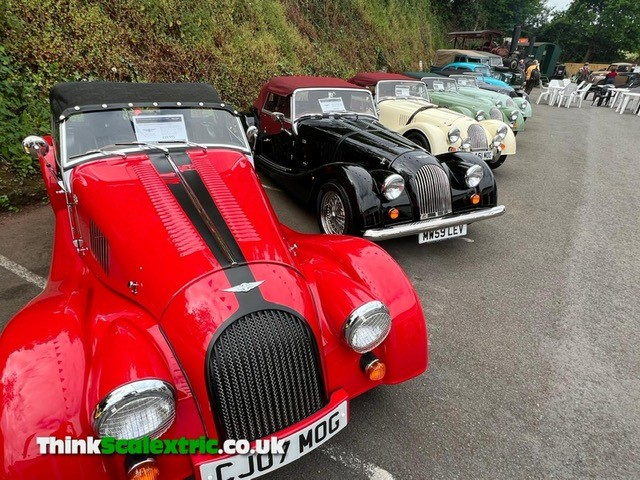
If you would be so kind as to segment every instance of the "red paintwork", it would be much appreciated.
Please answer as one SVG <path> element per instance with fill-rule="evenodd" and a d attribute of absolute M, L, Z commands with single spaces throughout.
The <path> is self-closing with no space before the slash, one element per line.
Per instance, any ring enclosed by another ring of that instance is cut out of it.
<path fill-rule="evenodd" d="M 379 81 L 388 80 L 410 80 L 415 81 L 415 79 L 401 74 L 382 72 L 362 72 L 357 74 L 349 79 L 347 81 L 353 84 L 365 87 L 372 85 L 376 85 Z"/>
<path fill-rule="evenodd" d="M 297 76 L 277 76 L 272 78 L 263 86 L 259 95 L 254 104 L 255 109 L 261 110 L 264 104 L 266 98 L 269 92 L 285 97 L 292 94 L 294 90 L 305 88 L 346 88 L 351 89 L 356 88 L 353 84 L 339 78 L 331 77 Z"/>
<path fill-rule="evenodd" d="M 34 438 L 42 436 L 85 438 L 92 435 L 91 414 L 98 401 L 117 386 L 136 379 L 153 377 L 172 382 L 178 394 L 177 419 L 164 438 L 218 436 L 204 381 L 205 351 L 217 327 L 239 308 L 234 296 L 221 291 L 231 286 L 217 263 L 144 154 L 96 161 L 76 167 L 71 177 L 82 238 L 88 239 L 90 218 L 109 240 L 111 259 L 108 276 L 89 252 L 80 256 L 73 245 L 67 206 L 53 173 L 45 164 L 55 167 L 52 151 L 40 163 L 56 221 L 53 258 L 48 282 L 44 291 L 12 319 L 0 337 L 0 478 L 124 478 L 123 456 L 40 455 Z M 236 151 L 192 149 L 187 152 L 231 228 L 256 279 L 266 280 L 259 288 L 265 300 L 285 305 L 301 314 L 310 324 L 320 351 L 326 389 L 335 405 L 344 397 L 352 398 L 380 383 L 399 383 L 423 372 L 427 365 L 426 327 L 419 301 L 404 271 L 378 246 L 359 238 L 300 234 L 280 224 L 248 159 Z M 388 366 L 384 382 L 370 382 L 359 369 L 359 356 L 344 343 L 341 331 L 344 320 L 353 309 L 374 298 L 385 302 L 394 318 L 390 335 L 375 352 Z M 207 456 L 169 455 L 157 458 L 165 478 L 185 478 L 197 472 L 197 465 L 213 459 Z M 320 413 L 279 433 L 285 435 L 313 422 Z M 140 284 L 135 296 L 127 286 L 132 279 Z"/>

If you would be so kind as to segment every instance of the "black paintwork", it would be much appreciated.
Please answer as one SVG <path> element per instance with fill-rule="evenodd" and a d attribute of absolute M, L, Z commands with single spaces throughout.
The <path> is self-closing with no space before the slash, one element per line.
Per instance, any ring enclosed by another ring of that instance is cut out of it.
<path fill-rule="evenodd" d="M 295 133 L 286 122 L 279 133 L 267 135 L 261 127 L 256 147 L 256 165 L 294 197 L 315 209 L 322 186 L 331 181 L 337 182 L 344 188 L 355 210 L 354 217 L 356 231 L 362 233 L 365 229 L 396 225 L 420 220 L 415 193 L 415 175 L 418 169 L 426 164 L 440 164 L 448 175 L 451 184 L 453 214 L 497 205 L 497 192 L 493 175 L 488 165 L 474 155 L 466 153 L 450 153 L 435 157 L 397 133 L 388 129 L 370 117 L 349 115 L 304 118 L 296 123 Z M 381 194 L 381 185 L 385 178 L 392 173 L 400 174 L 405 180 L 405 191 L 398 199 L 390 201 Z M 464 180 L 465 171 L 473 164 L 480 164 L 484 170 L 484 178 L 477 188 L 468 188 Z M 389 220 L 385 214 L 391 206 L 400 210 L 400 217 L 396 221 Z M 469 198 L 473 193 L 479 193 L 482 198 L 480 207 L 471 205 Z"/>

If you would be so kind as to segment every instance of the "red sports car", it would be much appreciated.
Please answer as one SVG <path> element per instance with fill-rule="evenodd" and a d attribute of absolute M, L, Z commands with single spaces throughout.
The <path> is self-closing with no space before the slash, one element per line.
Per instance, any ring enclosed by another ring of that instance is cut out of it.
<path fill-rule="evenodd" d="M 84 82 L 59 84 L 51 90 L 52 136 L 25 138 L 25 149 L 38 158 L 56 221 L 53 258 L 46 289 L 10 321 L 0 337 L 0 477 L 26 479 L 224 479 L 256 477 L 291 462 L 329 439 L 347 425 L 349 400 L 377 385 L 399 383 L 422 373 L 427 367 L 426 325 L 413 285 L 397 264 L 380 247 L 360 238 L 300 234 L 279 223 L 252 165 L 251 153 L 239 115 L 207 84 L 137 84 Z M 275 436 L 277 448 L 259 449 Z M 84 455 L 56 455 L 61 452 L 88 452 Z"/>

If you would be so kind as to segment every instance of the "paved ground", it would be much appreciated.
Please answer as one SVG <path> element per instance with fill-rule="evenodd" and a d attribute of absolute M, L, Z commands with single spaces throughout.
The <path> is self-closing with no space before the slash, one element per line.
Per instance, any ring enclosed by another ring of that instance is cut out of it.
<path fill-rule="evenodd" d="M 431 361 L 428 373 L 403 385 L 376 389 L 351 403 L 351 424 L 328 445 L 269 477 L 275 479 L 320 478 L 324 479 L 531 478 L 639 478 L 640 470 L 640 357 L 635 343 L 640 336 L 640 218 L 638 208 L 640 118 L 587 105 L 578 110 L 537 105 L 524 133 L 518 135 L 518 154 L 496 171 L 501 201 L 508 207 L 506 216 L 470 226 L 468 237 L 428 246 L 419 245 L 414 237 L 383 244 L 411 276 L 421 297 L 430 328 Z M 0 220 L 0 255 L 42 276 L 47 275 L 53 218 L 45 206 Z M 0 267 L 0 325 L 38 292 L 38 288 Z M 315 220 L 278 191 L 270 189 L 269 193 L 283 222 L 305 231 L 315 231 Z"/>

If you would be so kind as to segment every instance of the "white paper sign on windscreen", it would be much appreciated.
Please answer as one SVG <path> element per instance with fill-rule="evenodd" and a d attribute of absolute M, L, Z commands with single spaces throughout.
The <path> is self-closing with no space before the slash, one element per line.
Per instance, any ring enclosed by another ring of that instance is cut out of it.
<path fill-rule="evenodd" d="M 180 142 L 187 142 L 188 138 L 183 115 L 144 115 L 133 117 L 134 127 L 136 135 L 137 141 L 150 143 L 159 142 L 169 142 L 173 141 Z"/>

